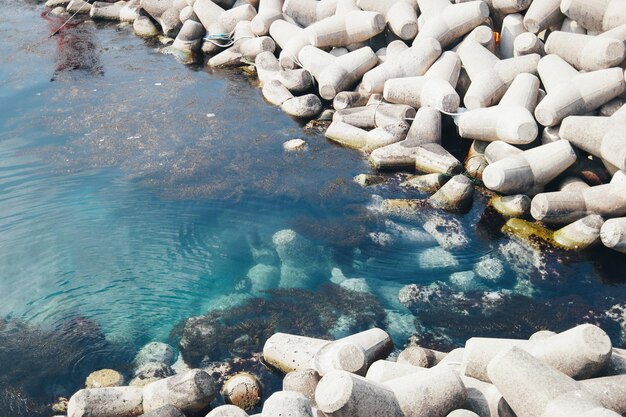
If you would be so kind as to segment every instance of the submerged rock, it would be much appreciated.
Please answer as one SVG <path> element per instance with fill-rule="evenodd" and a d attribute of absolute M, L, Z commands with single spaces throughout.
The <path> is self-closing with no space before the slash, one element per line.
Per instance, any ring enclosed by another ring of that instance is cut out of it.
<path fill-rule="evenodd" d="M 418 260 L 419 264 L 422 269 L 444 269 L 457 267 L 460 264 L 453 254 L 440 247 L 430 248 L 418 254 Z"/>
<path fill-rule="evenodd" d="M 175 361 L 175 351 L 170 345 L 159 342 L 150 342 L 141 348 L 135 357 L 134 362 L 137 367 L 140 367 L 148 363 L 154 362 L 157 363 L 162 363 L 166 365 L 172 365 Z"/>

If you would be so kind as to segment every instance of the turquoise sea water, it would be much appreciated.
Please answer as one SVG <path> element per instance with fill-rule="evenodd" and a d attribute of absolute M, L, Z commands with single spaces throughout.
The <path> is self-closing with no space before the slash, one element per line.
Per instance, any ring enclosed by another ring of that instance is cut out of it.
<path fill-rule="evenodd" d="M 296 268 L 313 277 L 303 287 L 316 292 L 320 284 L 358 277 L 352 284 L 366 285 L 385 315 L 382 323 L 400 347 L 413 334 L 444 347 L 460 343 L 468 333 L 521 337 L 537 327 L 559 329 L 575 322 L 590 321 L 604 324 L 617 343 L 624 343 L 623 259 L 599 251 L 583 255 L 539 254 L 514 243 L 491 229 L 484 214 L 485 198 L 478 195 L 470 213 L 451 217 L 468 236 L 468 242 L 446 252 L 422 227 L 423 223 L 388 218 L 375 210 L 381 197 L 417 197 L 397 186 L 400 179 L 392 174 L 388 185 L 363 189 L 352 181 L 353 176 L 370 170 L 364 155 L 330 144 L 316 129 L 307 129 L 264 101 L 253 79 L 238 70 L 212 72 L 201 67 L 187 67 L 158 52 L 158 45 L 135 37 L 130 27 L 89 23 L 74 24 L 52 39 L 46 38 L 62 21 L 42 15 L 42 5 L 6 0 L 0 4 L 0 273 L 0 335 L 3 321 L 18 322 L 53 332 L 85 319 L 97 324 L 105 338 L 130 357 L 148 340 L 168 341 L 173 328 L 188 317 L 234 306 L 251 297 L 272 297 L 251 288 L 249 270 L 259 264 L 279 269 L 286 265 L 272 239 L 280 230 L 293 230 L 311 245 L 295 256 Z M 409 309 L 398 302 L 397 293 L 405 284 L 427 284 L 443 282 L 446 290 Z M 283 152 L 283 141 L 301 137 L 309 143 L 306 151 L 290 154 Z M 499 276 L 491 281 L 470 276 L 481 260 Z M 46 336 L 21 344 L 24 350 L 46 349 Z M 38 388 L 49 397 L 77 387 L 70 384 L 59 389 Z M 74 376 L 81 381 L 91 364 L 79 357 L 82 367 Z M 25 361 L 17 364 L 32 373 L 47 372 Z M 16 365 L 0 354 L 0 370 Z M 276 274 L 265 282 L 270 289 L 280 285 Z M 461 150 L 467 146 L 454 137 L 445 139 Z M 439 226 L 441 233 L 457 233 L 446 226 Z"/>

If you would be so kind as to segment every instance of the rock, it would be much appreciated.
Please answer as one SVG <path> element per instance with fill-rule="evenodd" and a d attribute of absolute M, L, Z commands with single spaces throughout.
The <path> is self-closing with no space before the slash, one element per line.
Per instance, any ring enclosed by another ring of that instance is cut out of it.
<path fill-rule="evenodd" d="M 384 177 L 376 175 L 366 174 L 360 174 L 354 177 L 354 181 L 362 187 L 366 187 L 380 184 L 384 182 L 385 181 Z"/>
<path fill-rule="evenodd" d="M 138 367 L 151 362 L 163 364 L 170 366 L 174 363 L 176 358 L 174 348 L 167 344 L 159 342 L 150 342 L 141 348 L 134 359 L 134 364 Z"/>
<path fill-rule="evenodd" d="M 418 261 L 422 269 L 445 269 L 457 267 L 460 264 L 453 254 L 440 247 L 430 248 L 418 254 Z"/>
<path fill-rule="evenodd" d="M 105 369 L 96 371 L 89 374 L 84 385 L 88 388 L 97 388 L 116 387 L 124 385 L 124 377 L 118 372 L 114 370 L 110 369 Z"/>
<path fill-rule="evenodd" d="M 362 293 L 371 293 L 371 289 L 367 282 L 364 278 L 351 278 L 343 281 L 340 285 L 343 288 L 352 291 Z"/>
<path fill-rule="evenodd" d="M 304 140 L 300 139 L 293 139 L 287 141 L 283 143 L 283 148 L 286 152 L 290 152 L 301 151 L 306 150 L 308 147 L 307 143 Z"/>
<path fill-rule="evenodd" d="M 205 316 L 191 317 L 187 319 L 179 345 L 181 353 L 186 363 L 198 363 L 203 360 L 214 360 L 218 358 L 210 358 L 210 353 L 219 351 L 217 339 L 217 325 Z"/>
<path fill-rule="evenodd" d="M 323 279 L 328 279 L 324 274 L 323 269 L 328 266 L 328 260 L 322 250 L 307 239 L 289 228 L 275 233 L 272 239 L 281 262 L 281 271 L 280 288 L 308 288 L 318 283 Z"/>
<path fill-rule="evenodd" d="M 453 250 L 468 246 L 470 242 L 463 226 L 457 218 L 453 217 L 446 217 L 434 214 L 429 217 L 423 225 L 424 230 L 430 234 L 437 242 L 441 247 L 447 250 Z"/>
<path fill-rule="evenodd" d="M 501 260 L 495 257 L 491 256 L 486 256 L 481 259 L 478 263 L 474 265 L 473 272 L 479 277 L 492 282 L 496 282 L 500 280 L 504 275 L 504 266 Z"/>
<path fill-rule="evenodd" d="M 280 280 L 280 270 L 275 266 L 263 264 L 257 264 L 249 270 L 246 276 L 250 280 L 252 292 L 260 292 L 278 287 Z"/>
<path fill-rule="evenodd" d="M 234 375 L 227 379 L 222 389 L 222 394 L 227 403 L 234 405 L 244 410 L 252 409 L 259 403 L 262 393 L 262 388 L 258 379 L 250 373 L 243 372 Z"/>
<path fill-rule="evenodd" d="M 449 283 L 455 290 L 463 292 L 478 291 L 484 291 L 489 290 L 477 277 L 474 271 L 462 271 L 451 274 L 449 278 Z"/>
<path fill-rule="evenodd" d="M 173 405 L 184 413 L 189 414 L 196 413 L 206 408 L 215 397 L 215 384 L 210 375 L 200 369 L 195 369 L 184 374 L 177 375 L 151 383 L 143 388 L 143 405 L 144 411 L 149 412 L 168 404 Z"/>

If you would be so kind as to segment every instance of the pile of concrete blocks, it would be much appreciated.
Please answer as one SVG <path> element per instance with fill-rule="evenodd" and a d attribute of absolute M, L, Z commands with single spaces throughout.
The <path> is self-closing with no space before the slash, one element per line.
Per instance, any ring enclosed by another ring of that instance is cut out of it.
<path fill-rule="evenodd" d="M 583 324 L 560 333 L 543 330 L 534 334 L 527 340 L 483 338 L 469 338 L 464 346 L 445 353 L 411 344 L 391 359 L 390 355 L 394 349 L 390 336 L 383 330 L 375 328 L 333 341 L 277 332 L 266 341 L 263 350 L 263 362 L 284 375 L 282 391 L 274 392 L 263 403 L 261 413 L 251 417 L 271 417 L 282 416 L 305 417 L 323 416 L 330 417 L 493 417 L 590 416 L 617 417 L 626 413 L 626 350 L 614 348 L 607 334 L 595 325 Z M 144 387 L 122 386 L 82 389 L 69 399 L 67 417 L 195 417 L 249 417 L 244 410 L 233 405 L 218 406 L 208 411 L 215 396 L 215 383 L 205 371 L 196 369 L 148 384 Z"/>
<path fill-rule="evenodd" d="M 283 415 L 309 417 L 317 415 L 351 417 L 385 416 L 408 417 L 535 417 L 552 415 L 563 416 L 618 416 L 626 412 L 626 351 L 614 348 L 605 332 L 594 325 L 584 324 L 560 333 L 540 331 L 527 340 L 470 338 L 463 347 L 444 353 L 412 345 L 402 351 L 394 361 L 385 358 L 391 347 L 389 337 L 382 330 L 374 329 L 334 341 L 329 341 L 277 333 L 266 342 L 263 354 L 267 363 L 286 373 L 282 391 L 274 394 L 266 401 L 260 417 Z"/>
<path fill-rule="evenodd" d="M 585 230 L 584 236 L 561 246 L 567 249 L 582 249 L 600 242 L 616 251 L 626 252 L 626 86 L 624 70 L 626 63 L 626 1 L 617 0 L 534 0 L 132 0 L 86 3 L 81 0 L 49 0 L 49 5 L 88 12 L 95 19 L 132 21 L 137 34 L 143 36 L 160 33 L 173 38 L 172 48 L 203 54 L 209 67 L 228 67 L 254 64 L 265 99 L 295 118 L 313 119 L 327 109 L 334 113 L 325 135 L 332 141 L 367 153 L 375 170 L 416 171 L 423 174 L 464 175 L 481 180 L 487 189 L 520 201 L 532 197 L 528 219 L 562 227 L 583 220 L 594 225 L 590 228 L 575 226 L 571 230 Z M 465 161 L 442 146 L 442 125 L 456 124 L 458 137 L 473 141 Z M 610 183 L 588 182 L 575 170 L 578 164 L 589 160 L 614 177 Z M 577 185 L 565 187 L 578 177 Z"/>

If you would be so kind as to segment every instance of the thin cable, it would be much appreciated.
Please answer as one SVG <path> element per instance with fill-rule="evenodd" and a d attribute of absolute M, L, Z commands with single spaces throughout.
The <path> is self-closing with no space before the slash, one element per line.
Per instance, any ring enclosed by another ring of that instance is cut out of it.
<path fill-rule="evenodd" d="M 89 4 L 89 3 L 85 1 L 77 11 L 72 15 L 55 31 L 50 35 L 49 35 L 48 39 L 52 38 L 54 36 L 58 33 L 59 33 L 61 29 L 67 25 L 71 19 L 75 17 L 85 6 L 85 5 Z"/>

